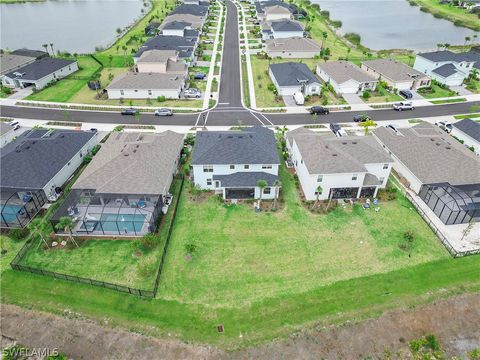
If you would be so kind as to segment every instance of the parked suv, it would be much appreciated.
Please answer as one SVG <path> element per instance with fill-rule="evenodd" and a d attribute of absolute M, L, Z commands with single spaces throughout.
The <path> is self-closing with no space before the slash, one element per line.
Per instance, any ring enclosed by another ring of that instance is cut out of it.
<path fill-rule="evenodd" d="M 370 119 L 367 115 L 363 114 L 358 114 L 360 115 L 356 115 L 353 117 L 353 121 L 356 122 L 364 122 L 370 120 Z"/>
<path fill-rule="evenodd" d="M 184 90 L 184 94 L 185 98 L 200 98 L 201 96 L 201 92 L 199 89 L 193 88 L 189 88 Z"/>
<path fill-rule="evenodd" d="M 204 80 L 206 76 L 206 74 L 202 72 L 199 72 L 195 73 L 193 78 L 196 80 Z"/>
<path fill-rule="evenodd" d="M 393 105 L 393 109 L 397 111 L 410 110 L 414 110 L 414 106 L 413 106 L 412 102 L 401 102 Z"/>
<path fill-rule="evenodd" d="M 400 92 L 398 93 L 406 99 L 412 99 L 413 97 L 413 95 L 411 91 L 409 90 L 400 90 L 402 91 L 398 91 Z"/>
<path fill-rule="evenodd" d="M 450 133 L 452 130 L 452 124 L 446 121 L 441 121 L 434 124 L 438 126 L 438 127 L 448 133 Z"/>
<path fill-rule="evenodd" d="M 163 108 L 155 110 L 154 115 L 157 116 L 171 116 L 173 115 L 173 111 L 171 109 L 167 108 Z"/>
<path fill-rule="evenodd" d="M 310 114 L 316 114 L 325 115 L 329 114 L 329 110 L 328 109 L 321 106 L 312 106 L 310 109 Z"/>
<path fill-rule="evenodd" d="M 133 116 L 137 114 L 138 112 L 138 110 L 134 108 L 126 108 L 121 111 L 121 115 L 131 115 Z"/>
<path fill-rule="evenodd" d="M 338 137 L 347 136 L 347 133 L 341 127 L 338 123 L 330 123 L 329 128 L 330 126 L 331 131 Z"/>

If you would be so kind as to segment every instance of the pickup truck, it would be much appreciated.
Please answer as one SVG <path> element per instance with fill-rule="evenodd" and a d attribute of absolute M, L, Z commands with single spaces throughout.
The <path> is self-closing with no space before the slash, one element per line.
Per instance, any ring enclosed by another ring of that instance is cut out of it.
<path fill-rule="evenodd" d="M 412 102 L 401 102 L 393 105 L 393 109 L 397 111 L 410 110 L 414 110 L 414 106 L 413 106 Z"/>

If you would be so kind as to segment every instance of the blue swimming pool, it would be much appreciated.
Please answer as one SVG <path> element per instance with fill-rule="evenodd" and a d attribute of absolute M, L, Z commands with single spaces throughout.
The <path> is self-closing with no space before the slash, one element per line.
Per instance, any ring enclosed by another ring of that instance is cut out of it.
<path fill-rule="evenodd" d="M 24 212 L 23 206 L 21 205 L 8 204 L 4 206 L 2 203 L 1 208 L 2 216 L 3 220 L 7 222 L 8 223 L 18 223 L 17 215 Z"/>
<path fill-rule="evenodd" d="M 141 232 L 142 228 L 145 221 L 145 215 L 139 214 L 103 214 L 101 217 L 101 226 L 105 232 L 116 232 L 120 231 L 120 233 L 130 233 Z"/>

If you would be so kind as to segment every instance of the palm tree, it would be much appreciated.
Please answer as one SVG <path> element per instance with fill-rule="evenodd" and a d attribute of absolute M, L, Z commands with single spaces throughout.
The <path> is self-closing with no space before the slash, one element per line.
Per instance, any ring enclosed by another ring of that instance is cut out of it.
<path fill-rule="evenodd" d="M 63 230 L 68 233 L 68 240 L 71 240 L 78 248 L 79 246 L 72 236 L 72 229 L 74 225 L 73 220 L 71 217 L 67 216 L 64 216 L 60 217 L 59 222 L 54 227 L 58 230 Z"/>
<path fill-rule="evenodd" d="M 349 55 L 351 51 L 351 50 L 350 46 L 347 50 L 347 56 L 346 60 L 348 61 Z"/>
<path fill-rule="evenodd" d="M 316 189 L 315 196 L 316 194 L 316 199 L 312 207 L 312 209 L 316 207 L 319 201 L 319 197 L 323 191 L 323 189 L 319 184 Z"/>
<path fill-rule="evenodd" d="M 56 56 L 55 55 L 54 49 L 53 45 L 55 44 L 51 43 L 49 44 L 52 52 L 52 57 Z"/>
<path fill-rule="evenodd" d="M 326 39 L 327 39 L 328 35 L 328 33 L 324 31 L 322 34 L 322 49 L 324 48 Z"/>
<path fill-rule="evenodd" d="M 257 181 L 257 187 L 261 188 L 260 189 L 259 205 L 259 209 L 261 207 L 261 203 L 263 195 L 264 190 L 268 185 L 268 184 L 265 180 L 261 179 Z"/>
<path fill-rule="evenodd" d="M 48 48 L 48 44 L 42 44 L 42 47 L 44 47 L 46 52 L 49 54 Z"/>
<path fill-rule="evenodd" d="M 279 193 L 279 189 L 281 186 L 281 182 L 278 178 L 273 184 L 273 185 L 275 188 L 274 206 L 274 209 L 278 209 L 277 208 Z"/>
<path fill-rule="evenodd" d="M 467 44 L 470 40 L 471 42 L 471 37 L 467 36 L 466 35 L 464 44 L 465 48 Z"/>
<path fill-rule="evenodd" d="M 436 44 L 437 48 L 437 51 L 441 49 L 440 48 L 444 47 L 443 46 L 443 44 L 442 43 L 438 43 Z"/>

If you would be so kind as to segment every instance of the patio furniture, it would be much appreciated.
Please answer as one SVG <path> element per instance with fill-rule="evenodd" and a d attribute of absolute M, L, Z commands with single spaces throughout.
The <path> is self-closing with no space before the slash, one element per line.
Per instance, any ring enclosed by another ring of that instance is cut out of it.
<path fill-rule="evenodd" d="M 145 208 L 147 205 L 145 201 L 143 200 L 139 200 L 138 203 L 138 207 L 141 208 Z"/>
<path fill-rule="evenodd" d="M 31 195 L 25 194 L 22 197 L 22 201 L 26 203 L 30 202 L 33 199 Z"/>

